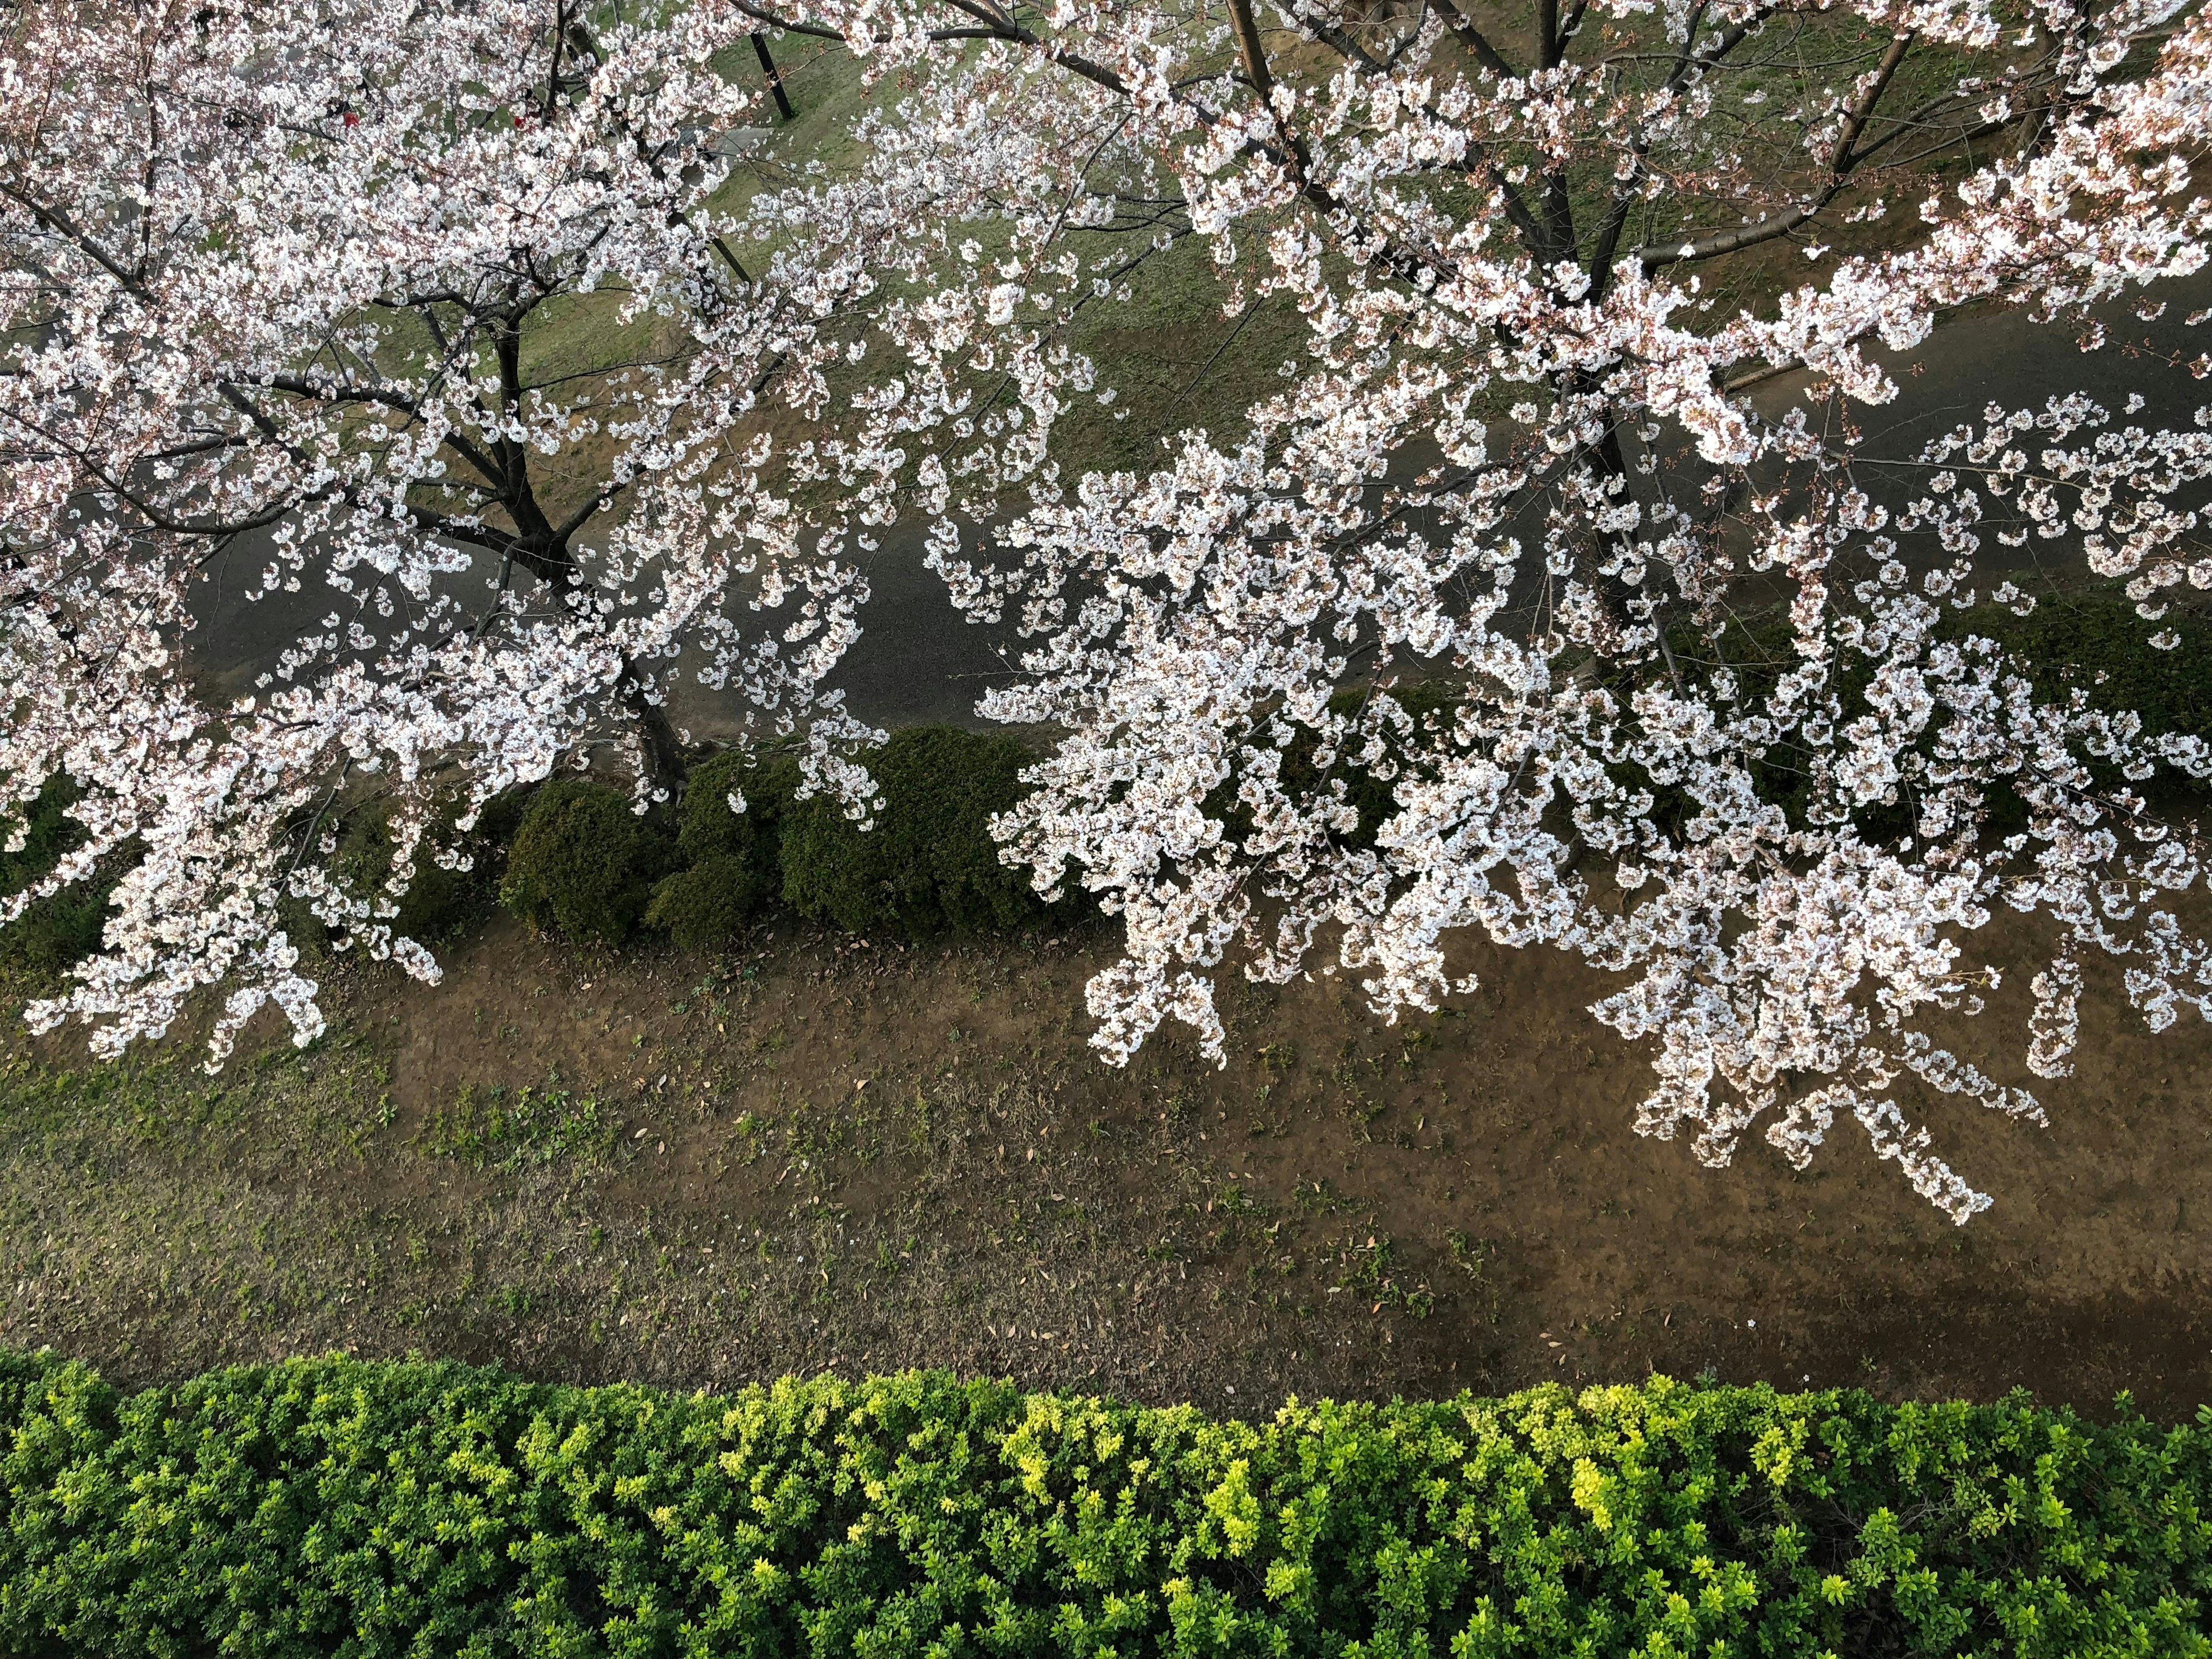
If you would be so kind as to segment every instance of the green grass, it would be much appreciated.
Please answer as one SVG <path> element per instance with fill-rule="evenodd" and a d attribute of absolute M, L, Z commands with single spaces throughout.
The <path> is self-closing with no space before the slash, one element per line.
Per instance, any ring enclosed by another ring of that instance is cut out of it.
<path fill-rule="evenodd" d="M 544 1087 L 463 1085 L 453 1106 L 434 1112 L 418 1142 L 424 1151 L 480 1170 L 513 1167 L 526 1161 L 544 1163 L 558 1158 L 602 1159 L 613 1151 L 619 1127 L 595 1096 L 580 1097 L 550 1082 Z"/>

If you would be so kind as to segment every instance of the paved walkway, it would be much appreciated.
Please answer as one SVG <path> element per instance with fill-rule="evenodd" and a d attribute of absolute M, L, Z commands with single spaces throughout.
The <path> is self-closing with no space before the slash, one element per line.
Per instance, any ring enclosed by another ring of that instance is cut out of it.
<path fill-rule="evenodd" d="M 2077 351 L 2072 328 L 2035 325 L 2016 311 L 1958 319 L 1890 366 L 1900 386 L 1899 399 L 1884 409 L 1860 410 L 1872 454 L 1902 458 L 1951 425 L 1978 417 L 1991 400 L 2013 406 L 2038 404 L 2055 392 L 2080 389 L 2118 410 L 2130 392 L 2142 392 L 2148 406 L 2135 418 L 2147 424 L 2191 425 L 2196 408 L 2212 400 L 2212 384 L 2154 359 L 2147 348 L 2189 359 L 2212 349 L 2212 322 L 2191 330 L 2181 320 L 2194 307 L 2212 306 L 2212 275 L 2160 286 L 2169 309 L 2155 324 L 2139 323 L 2124 309 L 2107 315 L 2112 341 L 2094 355 Z M 1011 628 L 970 625 L 948 603 L 939 580 L 923 567 L 920 527 L 896 529 L 864 562 L 874 597 L 861 616 L 864 632 L 834 677 L 855 714 L 884 726 L 943 720 L 981 726 L 973 706 L 985 687 L 1012 677 L 1018 644 Z M 215 687 L 244 691 L 289 636 L 317 624 L 339 596 L 310 591 L 246 605 L 240 595 L 267 556 L 244 538 L 215 574 L 193 651 Z M 731 697 L 681 687 L 672 711 L 679 723 L 703 738 L 732 730 Z M 1803 376 L 1790 374 L 1762 384 L 1751 394 L 1764 409 L 1778 411 L 1799 390 Z M 2049 545 L 2033 543 L 2021 557 L 2033 560 Z"/>

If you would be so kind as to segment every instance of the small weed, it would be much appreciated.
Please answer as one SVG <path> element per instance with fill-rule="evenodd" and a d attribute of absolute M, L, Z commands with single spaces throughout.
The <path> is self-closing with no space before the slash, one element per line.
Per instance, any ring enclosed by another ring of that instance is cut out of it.
<path fill-rule="evenodd" d="M 618 1127 L 594 1097 L 578 1097 L 568 1089 L 524 1087 L 512 1091 L 501 1085 L 482 1089 L 465 1084 L 452 1108 L 434 1113 L 418 1143 L 424 1150 L 481 1170 L 565 1158 L 595 1159 L 605 1157 L 615 1146 Z"/>
<path fill-rule="evenodd" d="M 1326 1180 L 1297 1182 L 1293 1188 L 1293 1201 L 1300 1212 L 1310 1214 L 1326 1214 L 1347 1207 L 1349 1200 L 1330 1191 Z"/>
<path fill-rule="evenodd" d="M 1336 1287 L 1372 1303 L 1370 1311 L 1379 1313 L 1386 1307 L 1397 1306 L 1416 1319 L 1425 1319 L 1434 1310 L 1435 1297 L 1425 1279 L 1408 1283 L 1394 1264 L 1395 1247 L 1387 1236 L 1370 1234 L 1362 1243 L 1352 1234 L 1334 1251 L 1339 1267 Z"/>
<path fill-rule="evenodd" d="M 1471 1278 L 1480 1280 L 1484 1277 L 1493 1248 L 1487 1241 L 1472 1240 L 1462 1231 L 1454 1228 L 1446 1234 L 1447 1247 L 1453 1265 Z"/>

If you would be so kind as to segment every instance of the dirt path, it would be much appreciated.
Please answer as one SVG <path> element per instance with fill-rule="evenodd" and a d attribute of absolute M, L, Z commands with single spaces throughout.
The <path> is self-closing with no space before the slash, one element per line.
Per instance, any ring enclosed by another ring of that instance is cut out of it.
<path fill-rule="evenodd" d="M 1947 1153 L 1998 1206 L 1961 1231 L 1917 1200 L 1847 1127 L 1802 1177 L 1757 1143 L 1725 1172 L 1632 1132 L 1645 1068 L 1581 1012 L 1598 982 L 1534 954 L 1483 963 L 1487 987 L 1455 1013 L 1387 1030 L 1334 982 L 1234 997 L 1235 1058 L 1218 1072 L 1170 1042 L 1115 1074 L 1085 1055 L 1080 988 L 1101 940 L 903 952 L 785 935 L 719 965 L 673 954 L 583 960 L 503 924 L 453 956 L 447 984 L 428 994 L 375 979 L 341 992 L 339 1035 L 303 1058 L 280 1046 L 208 1081 L 184 1054 L 118 1075 L 58 1049 L 15 1049 L 0 1076 L 0 1342 L 58 1345 L 130 1377 L 326 1347 L 495 1359 L 543 1375 L 721 1385 L 786 1371 L 934 1364 L 1158 1400 L 1261 1408 L 1286 1394 L 1392 1395 L 1674 1373 L 1990 1397 L 2014 1386 L 2100 1407 L 2123 1386 L 2161 1415 L 2193 1411 L 2212 1381 L 2199 1228 L 2212 1227 L 2212 1127 L 2200 1108 L 2209 1047 L 2201 1027 L 2156 1037 L 2089 1009 L 2081 1078 L 2047 1089 L 2048 1131 L 1990 1119 L 1971 1105 L 1924 1109 Z"/>

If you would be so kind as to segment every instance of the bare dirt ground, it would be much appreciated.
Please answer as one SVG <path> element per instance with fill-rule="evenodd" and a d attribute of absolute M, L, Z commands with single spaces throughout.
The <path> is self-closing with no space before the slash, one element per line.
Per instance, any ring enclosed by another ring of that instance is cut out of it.
<path fill-rule="evenodd" d="M 0 1342 L 82 1353 L 121 1381 L 328 1348 L 494 1360 L 535 1375 L 720 1387 L 787 1372 L 930 1365 L 1231 1411 L 1264 1410 L 1285 1395 L 1393 1395 L 1670 1374 L 1990 1398 L 2015 1386 L 2102 1409 L 2122 1388 L 2155 1415 L 2184 1416 L 2212 1395 L 2212 1322 L 2200 1242 L 2212 1225 L 2212 1122 L 2200 1107 L 2212 1050 L 2201 1024 L 2152 1037 L 2108 995 L 2086 1002 L 2082 1075 L 2045 1089 L 2048 1130 L 1992 1117 L 1969 1103 L 1906 1102 L 1997 1207 L 1960 1230 L 1918 1200 L 1845 1123 L 1802 1176 L 1755 1140 L 1723 1172 L 1632 1131 L 1643 1061 L 1581 1011 L 1603 985 L 1559 960 L 1526 952 L 1482 961 L 1486 988 L 1442 1016 L 1385 1028 L 1340 982 L 1231 990 L 1232 1063 L 1218 1071 L 1170 1039 L 1117 1073 L 1087 1056 L 1080 987 L 1109 938 L 900 951 L 784 930 L 732 959 L 581 955 L 502 921 L 449 956 L 447 982 L 427 993 L 378 973 L 339 987 L 333 1035 L 301 1056 L 277 1038 L 208 1079 L 191 1049 L 102 1070 L 70 1045 L 10 1037 L 0 1075 Z"/>

